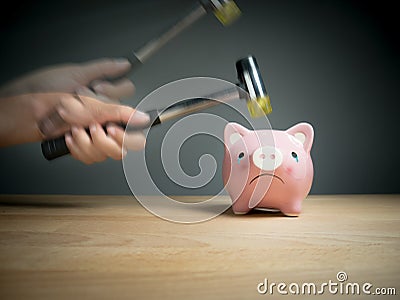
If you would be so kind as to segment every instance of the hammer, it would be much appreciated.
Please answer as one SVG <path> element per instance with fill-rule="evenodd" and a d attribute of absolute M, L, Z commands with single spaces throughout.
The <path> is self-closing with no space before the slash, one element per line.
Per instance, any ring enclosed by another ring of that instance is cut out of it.
<path fill-rule="evenodd" d="M 147 127 L 151 127 L 173 119 L 223 103 L 229 102 L 238 99 L 245 99 L 249 111 L 252 117 L 256 117 L 266 115 L 272 112 L 269 95 L 268 95 L 263 82 L 256 59 L 252 55 L 236 61 L 236 68 L 238 80 L 237 86 L 220 92 L 199 98 L 190 99 L 179 102 L 163 110 L 153 110 L 145 112 L 150 116 L 150 121 Z M 69 153 L 69 150 L 66 144 L 64 136 L 58 138 L 42 142 L 41 146 L 43 155 L 48 161 L 60 157 Z M 118 124 L 122 127 L 128 130 L 136 130 L 145 128 L 133 128 L 124 124 Z"/>
<path fill-rule="evenodd" d="M 168 42 L 204 16 L 209 13 L 213 13 L 220 22 L 225 26 L 229 25 L 235 21 L 239 17 L 241 13 L 234 1 L 230 0 L 200 0 L 196 7 L 190 13 L 186 15 L 162 34 L 159 36 L 149 41 L 138 50 L 130 53 L 127 57 L 133 66 L 136 67 L 142 64 Z"/>
<path fill-rule="evenodd" d="M 200 0 L 194 9 L 190 13 L 186 15 L 162 34 L 148 42 L 138 50 L 130 52 L 127 57 L 133 67 L 134 70 L 148 59 L 168 42 L 180 33 L 189 27 L 208 13 L 213 13 L 216 17 L 224 26 L 229 25 L 239 17 L 241 13 L 234 1 L 230 0 Z M 56 158 L 69 153 L 64 140 L 64 136 L 57 139 L 45 141 L 41 145 L 44 156 L 49 160 Z"/>

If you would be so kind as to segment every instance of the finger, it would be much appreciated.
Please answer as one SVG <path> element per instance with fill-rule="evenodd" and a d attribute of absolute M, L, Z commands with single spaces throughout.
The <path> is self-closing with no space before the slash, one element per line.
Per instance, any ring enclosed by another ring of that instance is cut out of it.
<path fill-rule="evenodd" d="M 81 98 L 86 107 L 93 117 L 98 123 L 103 124 L 107 122 L 113 122 L 118 123 L 129 124 L 133 126 L 144 126 L 149 125 L 150 119 L 149 115 L 142 112 L 136 110 L 131 107 L 122 105 L 107 103 L 103 103 L 92 98 L 82 96 Z"/>
<path fill-rule="evenodd" d="M 102 128 L 99 124 L 93 124 L 90 128 L 91 132 L 91 136 L 93 143 L 94 146 L 99 149 L 106 155 L 116 160 L 121 160 L 124 155 L 122 148 L 119 144 L 110 137 L 106 135 L 106 134 Z"/>
<path fill-rule="evenodd" d="M 83 102 L 81 100 L 81 96 L 73 96 L 71 97 L 65 97 L 61 98 L 60 103 L 56 109 L 58 113 L 65 122 L 74 125 L 79 125 L 86 126 L 94 121 L 93 115 Z M 102 103 L 97 100 L 93 100 L 100 104 Z"/>
<path fill-rule="evenodd" d="M 81 126 L 80 128 L 73 126 L 71 131 L 72 133 L 72 137 L 76 147 L 79 151 L 82 157 L 87 161 L 96 162 L 102 161 L 107 158 L 106 157 L 106 156 L 101 149 L 95 146 L 92 142 L 92 140 L 84 129 Z"/>
<path fill-rule="evenodd" d="M 106 58 L 102 58 L 104 59 L 95 60 L 85 63 L 81 67 L 81 71 L 87 82 L 92 81 L 96 79 L 100 79 L 112 77 L 116 77 L 122 75 L 126 73 L 130 70 L 131 66 L 130 62 L 124 58 L 114 59 Z"/>
<path fill-rule="evenodd" d="M 90 111 L 88 111 L 84 104 L 83 104 L 79 95 L 64 95 L 59 98 L 59 102 L 55 109 L 42 119 L 38 123 L 39 128 L 45 138 L 50 138 L 62 135 L 64 133 L 70 130 L 71 125 L 79 125 L 86 126 L 93 122 L 93 117 Z M 89 95 L 90 91 L 84 91 L 84 95 Z M 102 103 L 96 99 L 98 103 Z"/>
<path fill-rule="evenodd" d="M 70 152 L 71 156 L 80 161 L 86 164 L 92 164 L 93 162 L 92 160 L 88 158 L 85 154 L 82 153 L 81 149 L 77 146 L 72 137 L 70 133 L 66 133 L 65 137 L 65 141 L 68 148 Z"/>
<path fill-rule="evenodd" d="M 96 93 L 92 90 L 88 88 L 85 86 L 79 86 L 75 91 L 78 96 L 84 96 L 94 98 L 96 98 Z"/>
<path fill-rule="evenodd" d="M 42 119 L 38 121 L 38 127 L 44 138 L 53 138 L 62 135 L 62 133 L 67 132 L 70 128 L 69 124 L 64 120 L 58 112 L 59 111 L 55 110 L 52 112 L 47 116 Z"/>
<path fill-rule="evenodd" d="M 86 112 L 82 103 L 78 98 L 73 95 L 65 94 L 57 95 L 57 94 L 53 96 L 58 103 L 47 115 L 38 121 L 38 125 L 39 129 L 45 138 L 50 138 L 58 136 L 70 130 L 70 123 L 79 123 L 78 120 L 79 119 L 84 122 L 88 122 L 91 120 L 90 115 Z M 73 115 L 76 118 L 72 118 Z"/>
<path fill-rule="evenodd" d="M 123 79 L 113 84 L 109 82 L 103 81 L 99 81 L 95 83 L 92 85 L 94 90 L 97 94 L 104 95 L 109 98 L 114 99 L 120 99 L 128 97 L 134 94 L 135 88 L 134 84 L 128 79 Z"/>
<path fill-rule="evenodd" d="M 113 124 L 109 124 L 108 126 L 107 124 L 107 132 L 119 145 L 123 146 L 123 148 L 130 150 L 139 151 L 143 149 L 144 149 L 146 141 L 144 134 L 140 131 L 136 131 L 128 132 L 125 135 L 125 131 L 119 126 Z"/>
<path fill-rule="evenodd" d="M 106 103 L 119 103 L 119 101 L 114 101 L 114 100 L 109 98 L 104 95 L 95 93 L 95 91 L 85 86 L 81 86 L 76 89 L 76 93 L 79 97 L 84 96 L 89 97 L 94 99 L 99 100 Z"/>

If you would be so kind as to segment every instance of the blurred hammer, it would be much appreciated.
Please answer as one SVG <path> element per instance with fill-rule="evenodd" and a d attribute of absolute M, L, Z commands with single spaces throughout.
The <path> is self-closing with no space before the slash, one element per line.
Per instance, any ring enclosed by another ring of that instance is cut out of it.
<path fill-rule="evenodd" d="M 234 1 L 228 0 L 201 0 L 193 11 L 186 15 L 161 35 L 153 39 L 148 42 L 138 50 L 130 53 L 127 58 L 128 58 L 134 67 L 142 64 L 150 57 L 172 39 L 208 13 L 213 13 L 221 23 L 225 26 L 229 25 L 239 17 L 241 13 Z"/>
<path fill-rule="evenodd" d="M 270 103 L 270 99 L 263 82 L 256 59 L 251 55 L 236 62 L 236 68 L 238 80 L 237 86 L 228 89 L 214 94 L 204 96 L 203 98 L 196 98 L 182 101 L 162 110 L 153 110 L 145 112 L 150 116 L 150 121 L 147 127 L 151 127 L 182 116 L 215 106 L 221 103 L 227 103 L 236 99 L 245 99 L 249 112 L 252 117 L 257 117 L 266 115 L 272 112 L 272 108 Z M 48 161 L 68 154 L 69 150 L 66 144 L 64 135 L 58 138 L 44 141 L 41 145 L 43 155 Z M 136 130 L 145 128 L 130 127 L 125 124 L 118 124 L 128 130 Z"/>
<path fill-rule="evenodd" d="M 199 2 L 193 10 L 182 18 L 174 25 L 164 32 L 164 33 L 148 42 L 138 50 L 128 54 L 127 58 L 132 65 L 134 70 L 148 59 L 168 42 L 204 16 L 212 12 L 220 22 L 225 26 L 230 24 L 236 20 L 241 14 L 240 10 L 233 0 L 200 0 Z M 55 139 L 43 141 L 41 145 L 42 152 L 46 159 L 51 160 L 69 153 L 69 151 L 66 145 L 64 136 Z M 151 112 L 149 112 L 153 125 L 160 123 L 160 119 L 155 110 Z M 119 80 L 114 78 L 113 80 Z M 122 123 L 121 125 L 125 127 Z"/>

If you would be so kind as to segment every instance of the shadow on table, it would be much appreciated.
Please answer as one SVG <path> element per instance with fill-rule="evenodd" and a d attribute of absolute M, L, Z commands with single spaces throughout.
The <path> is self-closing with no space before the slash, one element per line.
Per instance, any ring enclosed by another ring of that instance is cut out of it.
<path fill-rule="evenodd" d="M 94 208 L 103 208 L 108 207 L 112 208 L 117 207 L 128 207 L 132 205 L 136 205 L 137 200 L 132 197 L 124 197 L 121 199 L 118 197 L 106 195 L 90 195 L 86 196 L 76 195 L 0 195 L 0 207 L 7 208 L 46 208 L 50 209 L 61 208 L 59 209 L 68 208 L 85 208 L 89 209 Z M 117 197 L 118 201 L 114 201 Z"/>
<path fill-rule="evenodd" d="M 46 199 L 40 200 L 36 199 L 32 199 L 26 198 L 28 199 L 9 200 L 3 199 L 0 200 L 0 207 L 24 208 L 46 208 L 50 209 L 55 208 L 86 208 L 93 206 L 86 202 L 75 202 L 51 201 Z"/>
<path fill-rule="evenodd" d="M 275 212 L 271 212 L 255 210 L 251 210 L 249 213 L 241 215 L 234 214 L 234 213 L 231 207 L 223 214 L 226 215 L 231 216 L 237 218 L 265 218 L 288 217 L 283 214 L 283 213 L 279 211 Z"/>

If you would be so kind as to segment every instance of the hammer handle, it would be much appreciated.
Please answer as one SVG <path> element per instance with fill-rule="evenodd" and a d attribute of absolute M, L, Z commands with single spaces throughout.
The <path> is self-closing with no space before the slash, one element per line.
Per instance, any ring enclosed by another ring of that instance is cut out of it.
<path fill-rule="evenodd" d="M 145 112 L 150 116 L 150 121 L 147 126 L 141 128 L 128 126 L 125 124 L 118 124 L 123 128 L 129 130 L 142 130 L 162 123 L 174 119 L 202 110 L 209 108 L 224 102 L 228 102 L 240 98 L 240 94 L 238 89 L 235 87 L 225 91 L 212 94 L 210 96 L 198 98 L 189 99 L 176 103 L 161 111 L 157 110 L 152 110 Z M 61 137 L 54 139 L 43 141 L 41 145 L 43 155 L 48 161 L 65 155 L 69 153 L 69 151 L 65 141 L 65 136 L 61 136 Z M 89 129 L 86 129 L 86 133 L 90 133 Z M 102 127 L 106 130 L 105 126 Z"/>
<path fill-rule="evenodd" d="M 180 19 L 161 34 L 154 38 L 149 41 L 143 45 L 136 51 L 132 51 L 125 56 L 131 64 L 132 70 L 136 70 L 140 66 L 172 39 L 188 28 L 202 17 L 207 14 L 207 10 L 204 4 L 198 5 L 186 15 Z M 125 75 L 115 78 L 104 78 L 109 81 L 114 82 L 118 81 L 126 77 L 126 73 Z"/>
<path fill-rule="evenodd" d="M 42 153 L 45 158 L 50 161 L 63 156 L 69 154 L 70 152 L 66 144 L 65 136 L 60 136 L 60 137 L 53 139 L 43 141 L 41 144 Z M 156 125 L 161 123 L 159 116 L 159 112 L 156 110 L 153 110 L 146 112 L 150 117 L 150 121 L 148 126 L 142 127 L 132 127 L 122 123 L 118 124 L 122 128 L 134 131 L 135 130 L 142 130 Z M 89 128 L 85 128 L 86 132 L 90 134 Z M 103 129 L 106 130 L 106 126 L 104 124 Z"/>

